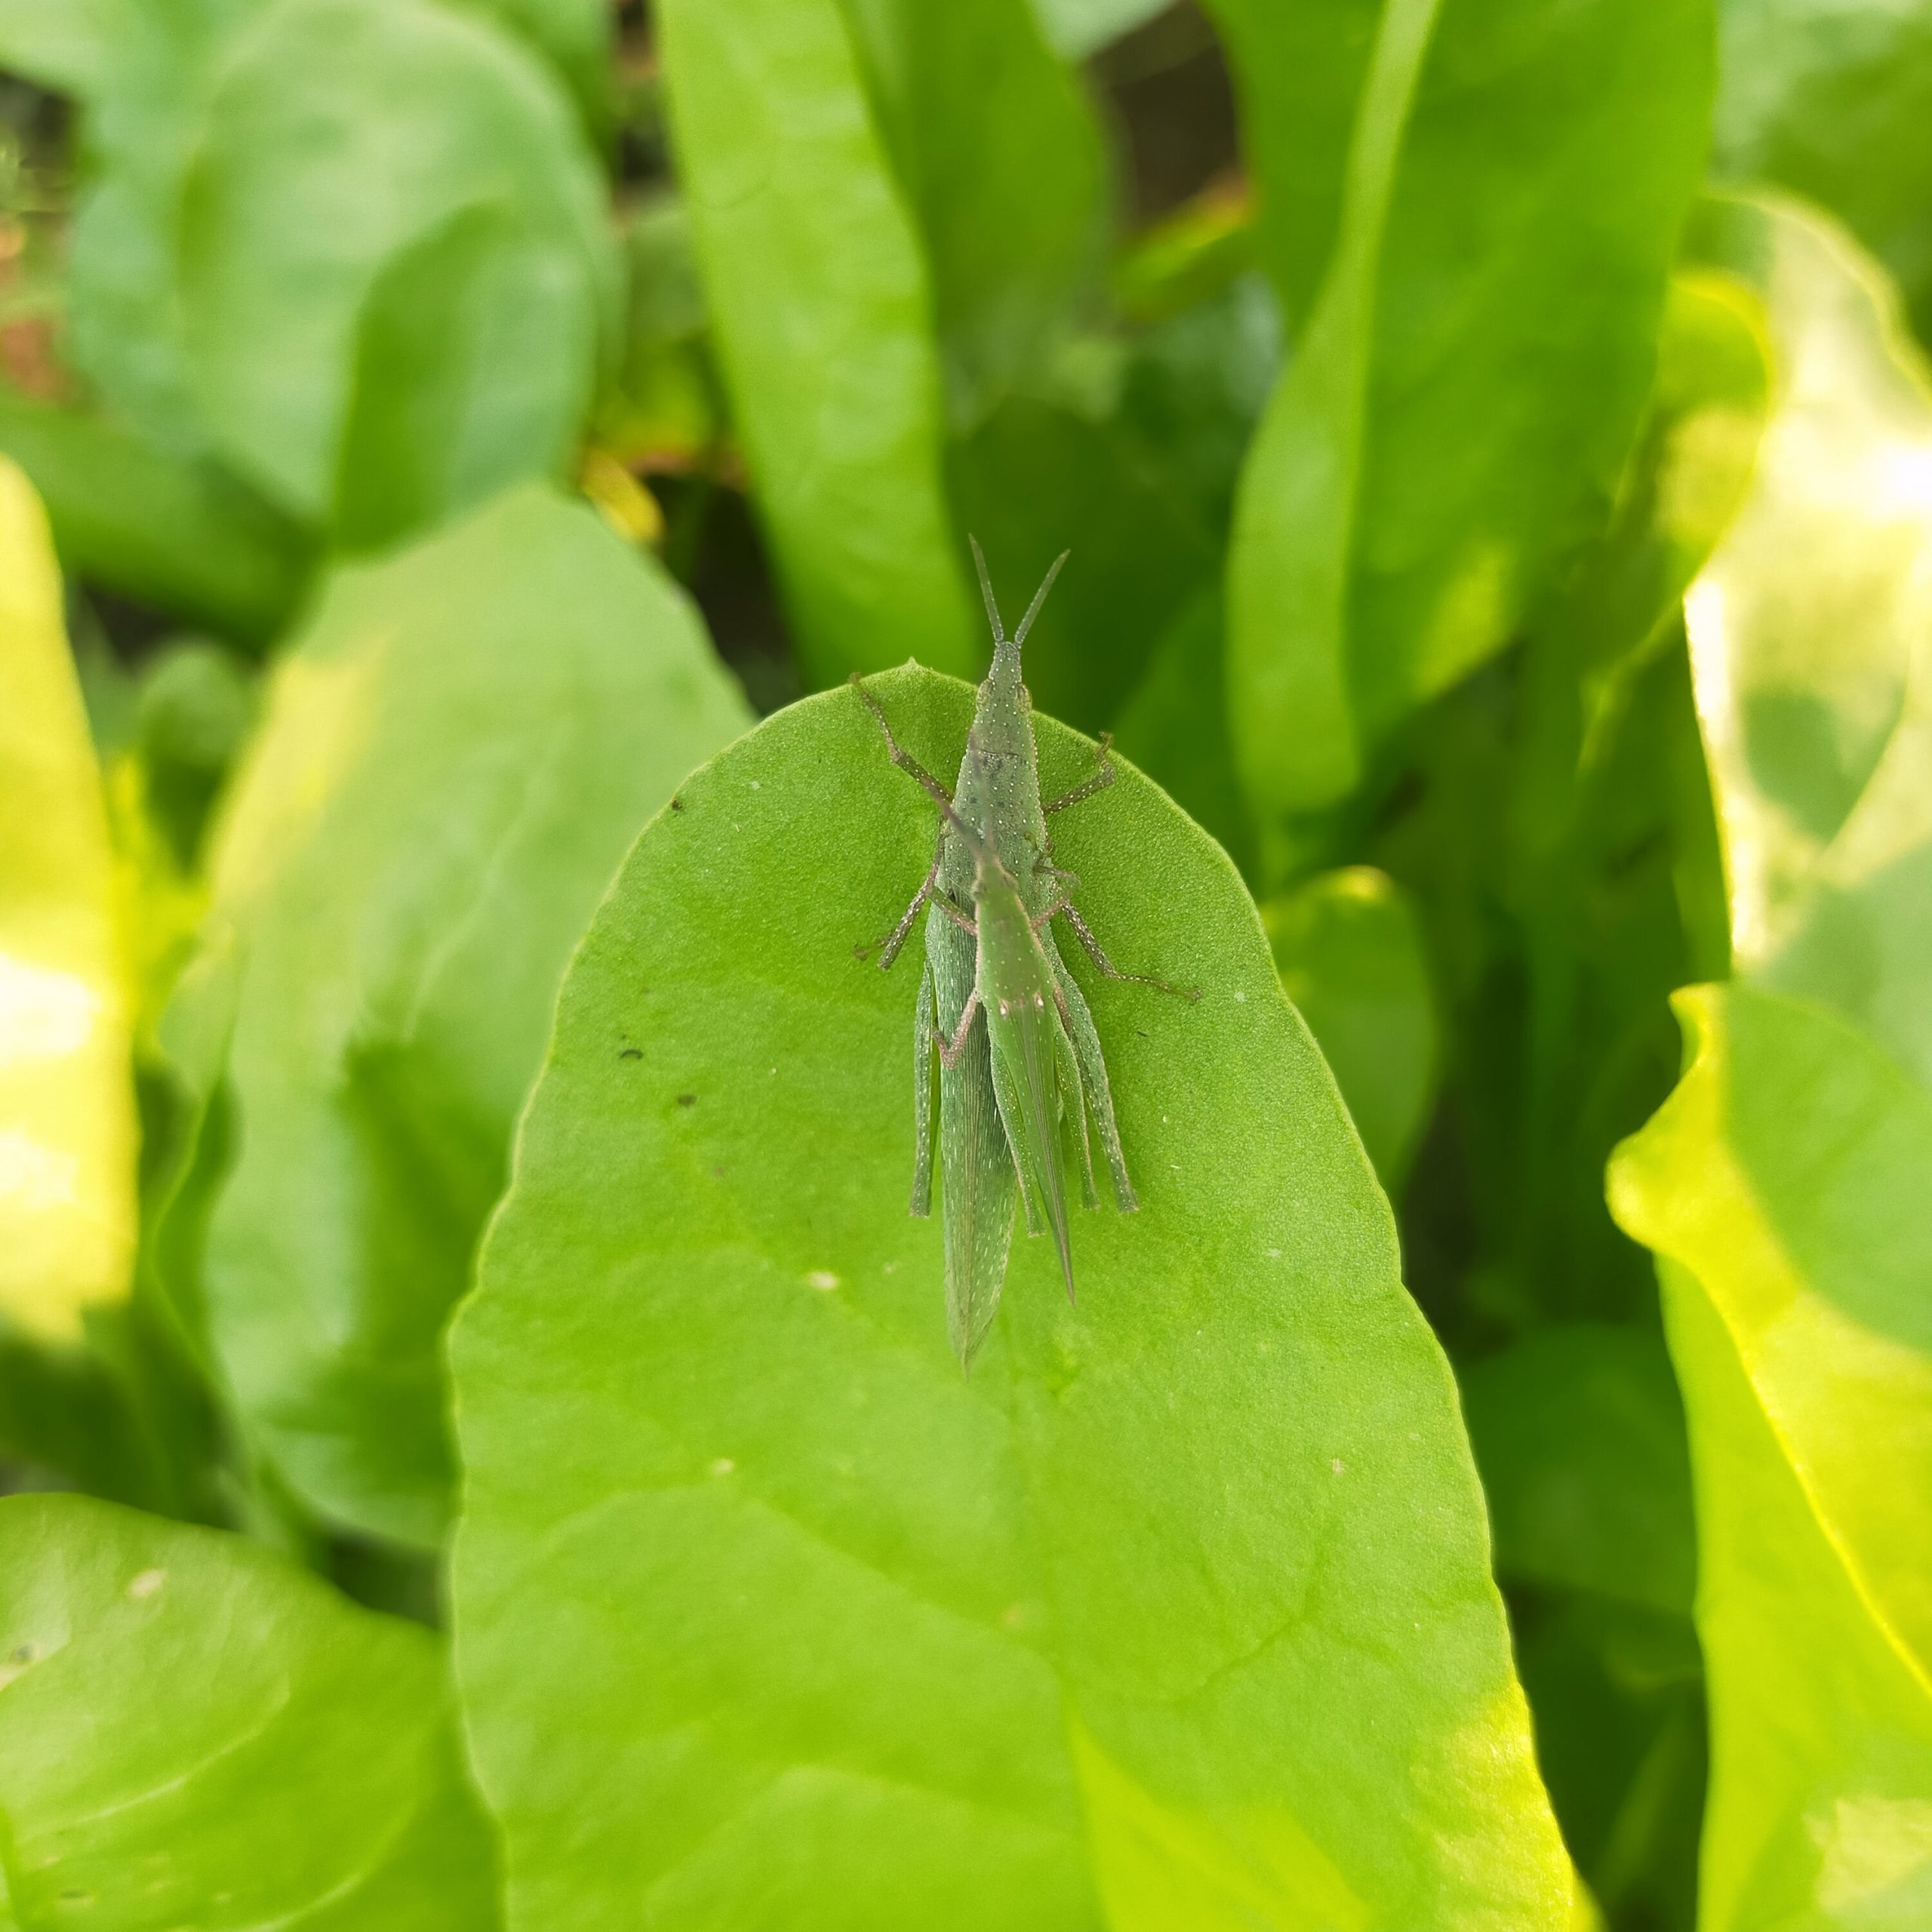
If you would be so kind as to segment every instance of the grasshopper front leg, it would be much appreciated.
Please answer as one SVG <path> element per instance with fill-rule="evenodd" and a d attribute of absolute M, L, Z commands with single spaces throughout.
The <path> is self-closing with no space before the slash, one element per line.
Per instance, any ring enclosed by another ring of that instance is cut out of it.
<path fill-rule="evenodd" d="M 1115 782 L 1116 771 L 1111 761 L 1112 733 L 1103 732 L 1096 746 L 1096 769 L 1087 780 L 1055 799 L 1044 803 L 1041 808 L 1043 815 L 1051 816 L 1074 806 L 1112 786 Z"/>
<path fill-rule="evenodd" d="M 854 947 L 854 956 L 863 961 L 875 949 L 881 949 L 880 971 L 889 971 L 905 943 L 917 915 L 934 896 L 946 852 L 945 831 L 942 826 L 932 863 L 920 888 L 894 929 L 881 940 Z"/>
<path fill-rule="evenodd" d="M 953 801 L 953 794 L 942 786 L 912 755 L 900 746 L 881 706 L 865 685 L 860 673 L 854 671 L 848 679 L 871 711 L 885 740 L 891 762 L 912 777 L 937 801 L 948 806 Z"/>

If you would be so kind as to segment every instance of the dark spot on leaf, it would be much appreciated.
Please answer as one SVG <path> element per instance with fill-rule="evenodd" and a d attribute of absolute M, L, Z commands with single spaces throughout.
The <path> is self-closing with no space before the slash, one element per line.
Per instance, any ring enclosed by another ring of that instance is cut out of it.
<path fill-rule="evenodd" d="M 694 1094 L 681 1094 L 676 1097 L 678 1103 L 680 1106 L 689 1107 L 695 1105 L 697 1097 Z"/>
<path fill-rule="evenodd" d="M 685 809 L 680 797 L 674 794 L 669 802 L 670 810 L 675 813 L 680 813 Z"/>
<path fill-rule="evenodd" d="M 632 1060 L 641 1059 L 641 1049 L 628 1046 L 620 1050 L 619 1057 L 621 1060 Z"/>

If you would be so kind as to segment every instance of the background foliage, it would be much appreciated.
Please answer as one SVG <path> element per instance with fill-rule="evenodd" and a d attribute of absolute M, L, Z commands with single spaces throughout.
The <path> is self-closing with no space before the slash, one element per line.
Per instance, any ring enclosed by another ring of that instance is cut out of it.
<path fill-rule="evenodd" d="M 365 1926 L 1873 1927 L 1932 1920 L 1932 10 L 1918 0 L 0 0 L 0 1922 Z M 1084 906 L 1122 964 L 1200 983 L 1199 1008 L 1091 985 L 1144 1211 L 1079 1219 L 1077 1311 L 1027 1243 L 970 1383 L 946 1350 L 934 1228 L 906 1219 L 909 978 L 858 968 L 928 863 L 933 819 L 841 681 L 859 669 L 935 770 L 956 759 L 986 645 L 965 558 L 974 532 L 1010 611 L 1072 548 L 1026 653 L 1051 790 L 1115 734 L 1124 781 L 1064 821 Z"/>

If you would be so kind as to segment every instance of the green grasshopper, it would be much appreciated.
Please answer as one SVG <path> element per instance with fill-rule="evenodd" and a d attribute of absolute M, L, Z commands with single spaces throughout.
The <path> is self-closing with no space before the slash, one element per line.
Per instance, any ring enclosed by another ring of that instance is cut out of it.
<path fill-rule="evenodd" d="M 922 908 L 926 909 L 925 952 L 915 1013 L 914 1072 L 915 1150 L 911 1212 L 931 1213 L 934 1057 L 937 1063 L 948 1330 L 963 1367 L 968 1368 L 996 1311 L 1007 1266 L 1017 1192 L 1032 1235 L 1051 1229 L 1070 1299 L 1073 1281 L 1061 1138 L 1063 1124 L 1076 1131 L 1084 1204 L 1097 1205 L 1088 1121 L 1091 1106 L 1123 1214 L 1137 1209 L 1118 1131 L 1106 1066 L 1090 1009 L 1058 953 L 1051 925 L 1063 918 L 1105 978 L 1182 992 L 1152 977 L 1123 974 L 1112 964 L 1068 896 L 1078 879 L 1054 863 L 1046 820 L 1114 783 L 1108 738 L 1100 742 L 1096 771 L 1061 798 L 1041 803 L 1030 696 L 1020 676 L 1020 648 L 1066 556 L 1054 563 L 1011 641 L 1006 636 L 977 543 L 971 546 L 995 642 L 993 665 L 981 686 L 954 795 L 900 746 L 878 703 L 855 675 L 852 681 L 880 724 L 892 762 L 912 776 L 940 806 L 942 817 L 933 864 L 897 924 L 877 946 L 881 970 L 891 969 Z"/>

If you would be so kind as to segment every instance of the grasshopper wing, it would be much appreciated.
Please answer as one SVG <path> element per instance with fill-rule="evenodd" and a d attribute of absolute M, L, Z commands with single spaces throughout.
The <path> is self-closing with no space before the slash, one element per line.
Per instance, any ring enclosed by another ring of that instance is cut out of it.
<path fill-rule="evenodd" d="M 1073 1294 L 1066 1181 L 1061 1152 L 1062 1068 L 1061 1029 L 1057 1008 L 1051 1001 L 1008 1001 L 1008 1011 L 1001 1014 L 997 1003 L 986 1009 L 992 1051 L 1000 1076 L 995 1084 L 1005 1131 L 1022 1174 L 1036 1195 L 1054 1240 L 1070 1300 Z"/>
<path fill-rule="evenodd" d="M 963 1368 L 968 1368 L 997 1311 L 1008 1260 L 1017 1191 L 1015 1166 L 994 1088 L 989 1042 L 983 1021 L 976 1020 L 958 1064 L 939 1069 L 939 1145 L 946 1308 L 949 1337 Z M 974 958 L 973 943 L 935 908 L 929 915 L 925 941 L 938 1022 L 949 1035 L 955 1029 L 974 984 Z M 927 1054 L 935 1058 L 928 1035 Z"/>

